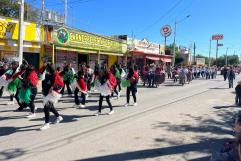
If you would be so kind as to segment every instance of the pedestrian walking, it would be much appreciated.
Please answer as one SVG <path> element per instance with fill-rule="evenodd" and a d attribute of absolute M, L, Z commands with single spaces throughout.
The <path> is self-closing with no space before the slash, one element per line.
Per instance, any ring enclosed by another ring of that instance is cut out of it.
<path fill-rule="evenodd" d="M 235 88 L 235 94 L 236 92 L 235 101 L 236 105 L 241 106 L 241 82 L 240 80 L 237 84 L 237 86 Z"/>
<path fill-rule="evenodd" d="M 233 81 L 235 78 L 235 74 L 232 67 L 229 68 L 231 69 L 227 72 L 227 76 L 229 84 L 229 88 L 233 88 Z"/>
<path fill-rule="evenodd" d="M 228 70 L 226 66 L 225 66 L 223 70 L 223 74 L 224 80 L 225 82 L 227 78 Z"/>
<path fill-rule="evenodd" d="M 137 100 L 136 95 L 137 89 L 137 85 L 139 77 L 138 73 L 133 71 L 135 70 L 134 69 L 130 67 L 128 71 L 127 80 L 130 82 L 130 86 L 127 87 L 127 93 L 126 91 L 127 98 L 127 102 L 124 106 L 126 107 L 130 105 L 130 91 L 132 94 L 132 98 L 133 96 L 134 104 L 132 105 L 137 106 Z"/>

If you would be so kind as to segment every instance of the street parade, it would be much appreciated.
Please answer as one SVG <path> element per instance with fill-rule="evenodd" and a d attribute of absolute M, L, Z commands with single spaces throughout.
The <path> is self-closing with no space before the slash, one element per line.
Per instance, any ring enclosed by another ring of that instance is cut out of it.
<path fill-rule="evenodd" d="M 153 0 L 149 1 L 141 0 L 124 0 L 120 1 L 106 0 L 0 0 L 0 161 L 241 161 L 241 31 L 240 11 L 241 1 L 237 0 L 230 1 L 220 0 Z"/>
<path fill-rule="evenodd" d="M 1 74 L 0 81 L 1 91 L 1 96 L 6 95 L 10 96 L 7 105 L 13 105 L 17 103 L 19 107 L 16 111 L 21 111 L 26 108 L 29 108 L 30 113 L 26 117 L 30 119 L 36 117 L 36 112 L 35 99 L 38 92 L 42 93 L 43 108 L 44 106 L 45 124 L 39 129 L 44 130 L 50 128 L 49 119 L 50 111 L 55 115 L 56 119 L 55 123 L 60 123 L 65 117 L 61 116 L 56 109 L 58 106 L 58 102 L 66 94 L 72 98 L 73 107 L 78 108 L 84 108 L 89 105 L 86 103 L 91 93 L 95 92 L 99 93 L 99 102 L 98 111 L 95 116 L 101 115 L 102 104 L 104 99 L 105 99 L 110 109 L 109 115 L 114 114 L 114 110 L 111 103 L 111 100 L 116 97 L 117 99 L 120 97 L 120 93 L 126 93 L 126 104 L 122 106 L 127 108 L 130 104 L 130 96 L 132 95 L 134 103 L 133 105 L 137 106 L 137 100 L 138 85 L 146 85 L 150 88 L 157 87 L 164 82 L 169 72 L 171 72 L 170 77 L 173 81 L 173 83 L 177 83 L 182 86 L 187 85 L 193 80 L 198 79 L 215 79 L 217 74 L 217 67 L 211 67 L 179 66 L 172 68 L 169 66 L 163 67 L 163 65 L 158 65 L 152 64 L 144 66 L 142 70 L 138 70 L 138 66 L 134 65 L 127 68 L 120 64 L 116 64 L 108 68 L 106 64 L 103 64 L 92 69 L 83 62 L 79 71 L 75 71 L 71 66 L 71 63 L 65 64 L 61 67 L 56 67 L 50 62 L 46 62 L 40 69 L 36 69 L 26 61 L 19 67 L 17 61 L 11 62 L 1 62 Z M 233 83 L 229 86 L 233 88 Z M 232 69 L 230 69 L 225 72 L 228 72 Z M 66 86 L 67 91 L 64 90 Z M 228 79 L 231 81 L 232 78 Z"/>

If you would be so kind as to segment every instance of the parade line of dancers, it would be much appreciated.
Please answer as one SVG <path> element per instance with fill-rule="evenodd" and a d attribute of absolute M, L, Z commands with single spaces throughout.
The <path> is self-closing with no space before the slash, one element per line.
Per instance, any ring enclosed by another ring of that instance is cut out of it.
<path fill-rule="evenodd" d="M 25 61 L 19 67 L 18 62 L 4 63 L 0 65 L 0 98 L 6 90 L 10 96 L 10 101 L 7 105 L 14 105 L 14 98 L 15 98 L 19 106 L 17 110 L 20 111 L 28 107 L 30 108 L 30 113 L 26 118 L 32 118 L 36 117 L 36 112 L 35 99 L 38 92 L 38 84 L 39 80 L 42 80 L 42 89 L 45 120 L 44 124 L 39 130 L 44 130 L 50 128 L 49 118 L 51 112 L 56 116 L 55 124 L 60 123 L 64 119 L 55 108 L 55 106 L 64 93 L 65 87 L 67 87 L 68 95 L 74 95 L 74 100 L 75 104 L 74 107 L 79 108 L 84 108 L 86 103 L 86 98 L 90 90 L 98 91 L 99 95 L 99 107 L 98 111 L 95 115 L 97 116 L 101 114 L 103 100 L 105 99 L 110 109 L 109 115 L 113 114 L 114 112 L 111 102 L 111 98 L 115 93 L 118 99 L 122 87 L 126 87 L 127 102 L 124 106 L 126 107 L 130 105 L 130 93 L 132 94 L 134 101 L 134 106 L 138 105 L 136 96 L 137 90 L 137 85 L 139 78 L 137 67 L 129 67 L 128 70 L 124 70 L 121 65 L 114 65 L 110 68 L 105 64 L 100 67 L 96 64 L 94 70 L 90 69 L 84 62 L 81 66 L 79 71 L 77 73 L 71 66 L 71 64 L 66 64 L 61 71 L 59 67 L 55 69 L 53 64 L 49 63 L 45 63 L 44 66 L 37 70 L 31 65 L 30 65 Z"/>

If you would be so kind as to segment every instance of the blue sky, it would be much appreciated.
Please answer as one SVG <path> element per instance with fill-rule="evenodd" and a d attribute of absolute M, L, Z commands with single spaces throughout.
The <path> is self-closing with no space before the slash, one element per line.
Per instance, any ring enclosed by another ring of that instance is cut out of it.
<path fill-rule="evenodd" d="M 208 55 L 209 47 L 209 40 L 213 34 L 224 34 L 224 39 L 220 42 L 225 45 L 219 49 L 220 56 L 226 52 L 226 48 L 229 48 L 229 54 L 237 53 L 235 54 L 241 54 L 241 0 L 68 0 L 68 25 L 90 32 L 106 35 L 126 34 L 130 36 L 134 35 L 134 37 L 140 39 L 147 38 L 149 41 L 159 43 L 164 43 L 164 39 L 160 34 L 160 27 L 169 23 L 173 28 L 175 20 L 179 21 L 188 15 L 192 16 L 177 24 L 177 44 L 188 47 L 195 42 L 197 47 L 197 54 Z M 45 0 L 46 8 L 63 12 L 64 8 L 62 0 Z M 41 6 L 40 0 L 26 0 L 37 6 Z M 212 41 L 212 56 L 215 56 L 215 46 L 216 42 Z M 167 44 L 173 43 L 173 35 L 168 38 Z"/>

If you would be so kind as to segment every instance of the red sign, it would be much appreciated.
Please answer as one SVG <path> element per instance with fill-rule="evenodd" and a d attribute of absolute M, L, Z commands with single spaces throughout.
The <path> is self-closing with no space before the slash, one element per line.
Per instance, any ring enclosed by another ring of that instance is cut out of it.
<path fill-rule="evenodd" d="M 216 34 L 218 35 L 213 35 L 212 38 L 212 40 L 222 40 L 224 38 L 223 34 Z"/>
<path fill-rule="evenodd" d="M 165 37 L 166 37 L 170 36 L 172 31 L 170 26 L 168 25 L 166 25 L 162 27 L 161 30 L 161 34 Z"/>
<path fill-rule="evenodd" d="M 219 44 L 216 46 L 223 46 L 223 44 Z"/>

